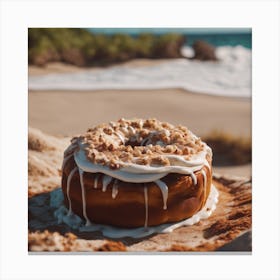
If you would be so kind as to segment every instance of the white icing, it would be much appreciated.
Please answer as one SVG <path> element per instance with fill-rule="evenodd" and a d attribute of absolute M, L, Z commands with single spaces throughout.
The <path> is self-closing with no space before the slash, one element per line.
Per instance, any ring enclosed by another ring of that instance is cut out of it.
<path fill-rule="evenodd" d="M 118 181 L 119 180 L 115 179 L 112 189 L 112 198 L 115 199 L 118 193 Z"/>
<path fill-rule="evenodd" d="M 74 155 L 75 161 L 79 168 L 83 170 L 84 172 L 97 173 L 99 172 L 107 175 L 114 178 L 118 179 L 122 181 L 135 183 L 150 182 L 154 181 L 163 177 L 167 175 L 169 173 L 160 173 L 148 174 L 132 173 L 128 171 L 124 171 L 123 169 L 119 169 L 115 170 L 108 168 L 110 167 L 94 164 L 87 159 L 84 151 L 82 150 L 78 150 L 80 151 L 74 153 Z"/>
<path fill-rule="evenodd" d="M 147 186 L 144 186 L 144 193 L 145 209 L 145 220 L 144 227 L 147 228 L 148 224 L 148 193 Z"/>
<path fill-rule="evenodd" d="M 165 210 L 167 209 L 167 205 L 168 191 L 168 187 L 164 182 L 160 180 L 156 180 L 155 182 L 158 186 L 160 189 L 162 193 L 163 201 L 163 209 Z"/>
<path fill-rule="evenodd" d="M 75 161 L 79 168 L 86 172 L 95 173 L 99 172 L 120 180 L 125 182 L 138 183 L 152 182 L 165 177 L 169 173 L 175 173 L 191 175 L 196 185 L 196 177 L 194 176 L 194 172 L 200 170 L 205 165 L 209 165 L 206 159 L 206 155 L 209 150 L 207 149 L 194 156 L 191 160 L 187 160 L 182 157 L 184 156 L 174 155 L 164 155 L 170 160 L 170 166 L 153 166 L 141 165 L 133 163 L 125 163 L 125 165 L 119 169 L 114 170 L 109 168 L 108 166 L 95 164 L 89 161 L 86 156 L 86 155 L 84 150 L 82 146 L 78 151 L 75 151 L 74 155 Z"/>
<path fill-rule="evenodd" d="M 193 173 L 190 174 L 190 175 L 193 181 L 194 185 L 197 185 L 197 179 L 195 174 Z"/>
<path fill-rule="evenodd" d="M 120 127 L 120 129 L 124 134 L 128 134 L 128 130 L 126 126 L 122 126 L 124 127 Z"/>
<path fill-rule="evenodd" d="M 102 191 L 105 192 L 106 192 L 107 186 L 111 183 L 112 179 L 113 178 L 107 175 L 105 175 L 103 176 L 102 185 Z"/>
<path fill-rule="evenodd" d="M 90 232 L 101 231 L 104 236 L 111 238 L 120 238 L 124 237 L 141 238 L 148 236 L 155 233 L 167 233 L 171 232 L 176 229 L 183 226 L 189 226 L 194 224 L 201 220 L 209 217 L 215 209 L 217 204 L 218 200 L 219 193 L 214 185 L 212 185 L 208 198 L 205 205 L 201 210 L 191 217 L 182 221 L 175 223 L 161 224 L 163 225 L 148 227 L 141 227 L 133 229 L 120 228 L 104 225 L 97 224 L 85 225 L 81 218 L 74 214 L 67 216 L 67 210 L 64 205 L 63 199 L 58 199 L 58 196 L 64 197 L 62 193 L 61 188 L 51 192 L 50 204 L 57 209 L 54 214 L 58 221 L 66 224 L 75 229 L 77 229 L 81 232 Z"/>
<path fill-rule="evenodd" d="M 123 145 L 124 143 L 125 145 L 125 140 L 124 136 L 117 132 L 115 132 L 115 136 L 116 134 L 121 141 Z"/>
<path fill-rule="evenodd" d="M 75 167 L 70 173 L 67 179 L 67 195 L 69 207 L 69 214 L 68 212 L 69 216 L 72 212 L 72 205 L 70 195 L 70 185 L 72 178 L 74 174 L 78 169 L 78 167 Z"/>
<path fill-rule="evenodd" d="M 202 169 L 201 172 L 203 176 L 203 184 L 204 198 L 205 200 L 206 194 L 206 190 L 207 192 L 206 188 L 207 182 L 207 176 L 205 170 Z"/>
<path fill-rule="evenodd" d="M 94 179 L 94 188 L 97 189 L 98 187 L 98 181 L 100 176 L 101 175 L 97 174 Z"/>
<path fill-rule="evenodd" d="M 129 132 L 133 135 L 137 134 L 134 132 L 136 132 L 134 128 L 131 126 L 129 126 L 127 127 Z"/>
<path fill-rule="evenodd" d="M 95 164 L 88 160 L 86 156 L 83 144 L 79 143 L 80 148 L 74 152 L 74 158 L 78 167 L 85 172 L 96 173 L 100 173 L 104 174 L 102 182 L 102 191 L 105 192 L 108 186 L 113 179 L 117 179 L 125 182 L 138 183 L 155 182 L 161 190 L 163 197 L 163 209 L 167 209 L 168 188 L 160 179 L 171 173 L 176 173 L 190 175 L 195 185 L 197 184 L 197 179 L 194 172 L 202 169 L 204 165 L 209 166 L 206 156 L 207 154 L 211 153 L 211 149 L 205 145 L 205 149 L 201 152 L 192 156 L 191 160 L 186 160 L 183 156 L 177 155 L 163 155 L 169 159 L 170 165 L 166 166 L 155 166 L 141 165 L 133 163 L 127 163 L 119 169 L 112 169 L 105 165 L 101 165 Z"/>
<path fill-rule="evenodd" d="M 85 217 L 86 222 L 86 226 L 92 225 L 91 224 L 91 223 L 87 216 L 86 209 L 86 197 L 84 185 L 83 176 L 84 171 L 79 168 L 80 181 L 82 196 L 82 201 L 83 215 L 84 219 Z"/>
<path fill-rule="evenodd" d="M 197 182 L 195 171 L 202 170 L 204 180 L 204 190 L 206 193 L 206 173 L 201 169 L 205 166 L 209 167 L 209 164 L 206 158 L 206 156 L 211 154 L 211 150 L 205 143 L 203 150 L 189 159 L 187 160 L 184 156 L 180 155 L 167 154 L 161 155 L 169 160 L 170 165 L 162 166 L 141 165 L 134 163 L 118 162 L 122 167 L 118 169 L 112 169 L 105 165 L 101 165 L 95 164 L 88 160 L 84 149 L 86 144 L 78 143 L 76 141 L 75 145 L 71 144 L 69 148 L 65 151 L 72 151 L 78 146 L 80 147 L 74 153 L 74 159 L 79 169 L 83 203 L 83 215 L 87 222 L 87 224 L 91 224 L 86 214 L 86 202 L 85 191 L 83 183 L 83 172 L 96 173 L 103 173 L 102 186 L 102 191 L 105 192 L 109 184 L 114 180 L 114 183 L 112 189 L 112 198 L 115 199 L 118 193 L 118 180 L 133 183 L 141 183 L 154 182 L 161 190 L 163 201 L 163 209 L 167 209 L 168 187 L 161 179 L 170 173 L 174 173 L 190 175 L 195 186 Z M 113 137 L 102 132 L 100 135 L 105 139 L 112 141 L 114 145 L 119 145 L 119 139 L 124 145 L 125 141 L 125 137 L 120 133 L 115 132 Z M 152 131 L 149 136 L 141 141 L 141 145 L 152 146 L 152 136 L 159 133 L 163 133 L 168 137 L 171 133 L 165 129 L 160 131 Z M 134 138 L 139 140 L 140 135 L 135 133 L 135 129 L 131 126 L 121 127 L 122 132 L 126 135 L 132 135 Z M 97 188 L 99 176 L 94 179 L 94 188 Z M 67 182 L 67 188 L 70 188 L 71 177 Z M 63 165 L 65 164 L 71 155 L 65 157 Z M 69 205 L 71 205 L 70 197 L 68 192 Z M 163 145 L 164 143 L 158 141 L 158 144 Z M 144 190 L 146 200 L 147 191 Z M 193 135 L 194 139 L 198 139 L 195 135 Z M 105 154 L 103 159 L 107 160 Z M 72 209 L 69 206 L 69 211 Z M 112 127 L 115 124 L 111 124 Z"/>
<path fill-rule="evenodd" d="M 166 129 L 163 129 L 164 134 L 168 137 L 170 136 L 170 131 Z"/>

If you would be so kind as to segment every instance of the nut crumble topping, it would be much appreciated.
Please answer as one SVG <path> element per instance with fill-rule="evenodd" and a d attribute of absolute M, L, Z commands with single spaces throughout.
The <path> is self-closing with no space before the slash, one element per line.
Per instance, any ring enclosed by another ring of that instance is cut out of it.
<path fill-rule="evenodd" d="M 155 119 L 149 119 L 145 120 L 139 119 L 129 120 L 121 119 L 116 122 L 111 122 L 108 124 L 101 124 L 88 130 L 83 136 L 72 138 L 72 144 L 79 142 L 85 144 L 85 150 L 87 158 L 93 163 L 108 166 L 112 169 L 117 169 L 127 164 L 134 164 L 156 166 L 169 166 L 170 162 L 166 155 L 181 155 L 184 159 L 189 160 L 191 156 L 200 152 L 204 149 L 205 144 L 185 127 L 181 125 L 175 126 L 165 122 L 161 122 Z"/>

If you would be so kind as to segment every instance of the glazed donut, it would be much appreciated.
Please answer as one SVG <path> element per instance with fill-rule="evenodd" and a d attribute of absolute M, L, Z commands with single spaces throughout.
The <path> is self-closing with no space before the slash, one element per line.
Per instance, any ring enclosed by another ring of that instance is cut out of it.
<path fill-rule="evenodd" d="M 69 213 L 74 213 L 83 218 L 88 226 L 93 223 L 110 225 L 128 228 L 153 226 L 171 222 L 177 222 L 192 216 L 204 206 L 210 191 L 212 180 L 212 152 L 209 147 L 184 126 L 176 126 L 153 119 L 144 120 L 140 119 L 129 120 L 121 119 L 116 122 L 111 122 L 107 124 L 102 124 L 90 129 L 84 134 L 71 140 L 71 145 L 65 150 L 62 171 L 62 187 L 65 204 L 68 209 Z"/>

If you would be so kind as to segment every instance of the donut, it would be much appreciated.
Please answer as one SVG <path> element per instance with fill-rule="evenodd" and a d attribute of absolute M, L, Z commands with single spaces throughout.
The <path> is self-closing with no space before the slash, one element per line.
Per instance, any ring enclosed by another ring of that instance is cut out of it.
<path fill-rule="evenodd" d="M 70 214 L 74 213 L 84 220 L 86 226 L 94 224 L 102 224 L 126 228 L 130 228 L 156 226 L 162 224 L 176 222 L 189 218 L 202 209 L 208 197 L 212 182 L 212 153 L 211 148 L 187 128 L 181 125 L 175 126 L 165 122 L 161 122 L 156 119 L 135 119 L 129 120 L 121 119 L 117 121 L 99 125 L 88 129 L 86 133 L 72 139 L 69 147 L 65 150 L 62 168 L 62 189 L 64 197 L 64 202 Z"/>

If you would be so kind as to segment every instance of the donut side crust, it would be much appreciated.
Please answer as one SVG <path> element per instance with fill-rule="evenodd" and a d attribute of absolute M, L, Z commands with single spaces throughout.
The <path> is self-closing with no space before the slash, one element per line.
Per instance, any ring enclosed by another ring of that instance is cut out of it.
<path fill-rule="evenodd" d="M 94 182 L 96 177 L 102 173 L 92 173 L 84 172 L 83 177 L 86 200 L 86 212 L 89 219 L 92 223 L 105 224 L 128 228 L 141 227 L 145 224 L 146 216 L 144 187 L 147 187 L 148 207 L 148 216 L 147 225 L 152 226 L 172 222 L 176 222 L 191 217 L 203 207 L 208 197 L 212 182 L 211 158 L 207 156 L 210 169 L 206 166 L 194 173 L 197 178 L 197 183 L 195 186 L 191 176 L 172 173 L 161 179 L 168 187 L 167 209 L 163 209 L 163 198 L 159 187 L 154 183 L 130 183 L 118 181 L 118 192 L 116 197 L 112 199 L 113 180 L 107 187 L 105 192 L 102 191 L 102 180 L 100 175 L 96 188 L 94 188 Z M 71 180 L 69 193 L 73 212 L 83 218 L 82 191 L 81 193 L 80 175 L 77 169 Z M 77 166 L 73 154 L 66 163 L 63 169 L 62 180 L 62 189 L 66 206 L 69 207 L 67 195 L 67 179 L 71 171 Z M 206 177 L 206 182 L 204 185 L 204 177 L 201 170 L 204 170 Z"/>

